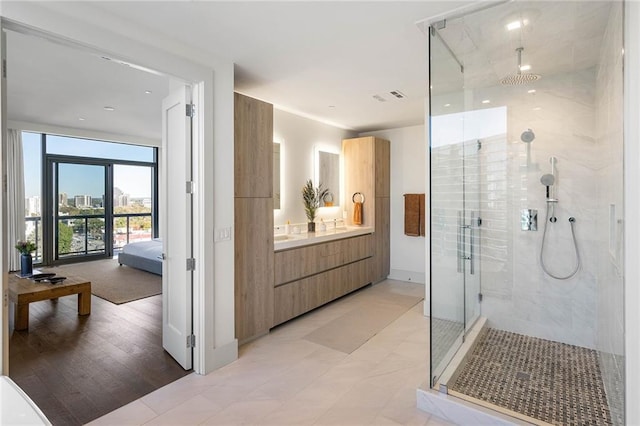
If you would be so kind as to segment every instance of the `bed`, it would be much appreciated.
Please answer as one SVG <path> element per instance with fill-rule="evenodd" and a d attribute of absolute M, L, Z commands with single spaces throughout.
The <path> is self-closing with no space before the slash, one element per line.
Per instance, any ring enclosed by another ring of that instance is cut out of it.
<path fill-rule="evenodd" d="M 131 243 L 124 246 L 118 256 L 118 261 L 120 265 L 124 265 L 156 274 L 162 276 L 162 241 L 159 239 L 152 239 L 154 240 Z"/>

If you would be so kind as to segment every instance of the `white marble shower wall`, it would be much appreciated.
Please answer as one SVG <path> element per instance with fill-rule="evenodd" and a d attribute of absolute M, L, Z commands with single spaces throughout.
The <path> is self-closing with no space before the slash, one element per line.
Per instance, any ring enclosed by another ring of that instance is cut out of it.
<path fill-rule="evenodd" d="M 481 200 L 482 224 L 481 261 L 483 302 L 482 311 L 492 327 L 556 341 L 592 348 L 596 346 L 597 276 L 597 247 L 603 243 L 596 232 L 598 202 L 597 191 L 602 150 L 595 135 L 595 89 L 596 69 L 590 68 L 575 73 L 545 76 L 533 85 L 508 87 L 498 86 L 475 90 L 472 99 L 491 99 L 491 105 L 507 105 L 507 136 L 499 135 L 483 140 L 481 155 Z M 559 201 L 555 208 L 556 223 L 548 223 L 545 262 L 551 272 L 557 275 L 568 275 L 576 261 L 568 218 L 576 217 L 576 229 L 582 265 L 578 273 L 571 280 L 557 280 L 544 273 L 539 260 L 545 219 L 545 188 L 540 182 L 541 175 L 551 172 L 550 156 L 557 157 L 555 196 Z M 538 211 L 538 231 L 520 231 L 521 209 L 534 209 Z M 522 143 L 520 133 L 531 128 L 536 136 L 531 144 Z"/>
<path fill-rule="evenodd" d="M 598 181 L 597 234 L 599 238 L 597 272 L 597 348 L 600 354 L 600 364 L 608 400 L 614 424 L 623 424 L 624 384 L 623 309 L 623 192 L 623 106 L 622 3 L 617 2 L 612 4 L 610 17 L 602 46 L 600 64 L 596 80 L 596 136 L 600 151 L 601 166 L 598 171 Z"/>

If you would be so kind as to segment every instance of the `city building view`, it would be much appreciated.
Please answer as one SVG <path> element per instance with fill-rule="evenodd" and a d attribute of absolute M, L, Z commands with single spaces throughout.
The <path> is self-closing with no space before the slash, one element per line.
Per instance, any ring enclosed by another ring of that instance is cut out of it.
<path fill-rule="evenodd" d="M 43 212 L 52 211 L 54 219 L 51 225 L 55 254 L 49 258 L 73 257 L 110 252 L 114 254 L 129 242 L 151 240 L 154 234 L 153 223 L 154 198 L 153 193 L 154 164 L 144 165 L 120 164 L 130 157 L 131 146 L 121 144 L 65 138 L 66 142 L 77 141 L 78 145 L 100 144 L 106 146 L 101 158 L 93 159 L 95 164 L 82 164 L 71 157 L 67 160 L 48 163 L 47 172 L 55 176 L 56 188 L 49 188 L 43 191 L 41 175 L 43 158 L 47 161 L 40 151 L 40 140 L 42 135 L 23 132 L 23 151 L 31 154 L 24 156 L 24 168 L 35 172 L 25 174 L 25 235 L 28 240 L 35 242 L 38 248 L 35 254 L 36 263 L 43 260 L 43 223 Z M 43 193 L 55 194 L 52 202 L 42 198 Z M 56 137 L 51 137 L 51 149 L 55 150 Z M 108 229 L 112 235 L 108 245 L 106 235 Z M 110 199 L 105 198 L 105 193 L 112 193 Z M 109 175 L 106 167 L 111 167 L 112 171 Z M 56 204 L 48 208 L 45 203 Z"/>

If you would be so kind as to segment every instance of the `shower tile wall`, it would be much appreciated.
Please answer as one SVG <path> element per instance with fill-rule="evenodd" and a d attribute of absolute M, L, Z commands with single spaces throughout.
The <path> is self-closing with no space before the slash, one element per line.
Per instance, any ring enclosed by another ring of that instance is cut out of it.
<path fill-rule="evenodd" d="M 623 228 L 623 182 L 622 178 L 623 162 L 623 128 L 622 75 L 623 59 L 621 50 L 622 44 L 622 3 L 617 2 L 612 4 L 610 17 L 601 52 L 601 65 L 597 73 L 596 100 L 597 107 L 596 120 L 596 132 L 598 143 L 601 147 L 599 177 L 598 198 L 599 204 L 598 213 L 597 232 L 603 244 L 599 245 L 598 280 L 598 299 L 597 346 L 600 356 L 600 366 L 614 424 L 623 424 L 624 384 L 623 329 Z"/>
<path fill-rule="evenodd" d="M 482 176 L 481 212 L 483 217 L 481 262 L 483 302 L 482 313 L 489 321 L 489 326 L 504 330 L 595 349 L 596 339 L 597 261 L 597 245 L 596 224 L 598 171 L 601 167 L 600 151 L 595 132 L 595 89 L 596 69 L 590 68 L 577 73 L 545 76 L 533 86 L 495 87 L 474 91 L 473 99 L 491 99 L 492 105 L 507 105 L 507 134 L 484 140 L 481 152 Z M 559 200 L 556 210 L 557 222 L 549 225 L 545 250 L 545 262 L 556 275 L 567 275 L 576 263 L 568 217 L 573 216 L 577 219 L 576 230 L 583 267 L 572 279 L 562 281 L 551 278 L 544 273 L 540 265 L 539 257 L 545 220 L 545 189 L 539 178 L 550 171 L 550 156 L 557 157 L 555 195 Z M 520 231 L 521 209 L 538 209 L 538 231 Z M 520 141 L 520 134 L 529 127 L 536 133 L 536 139 L 528 145 Z M 536 88 L 536 93 L 527 93 L 530 88 Z"/>

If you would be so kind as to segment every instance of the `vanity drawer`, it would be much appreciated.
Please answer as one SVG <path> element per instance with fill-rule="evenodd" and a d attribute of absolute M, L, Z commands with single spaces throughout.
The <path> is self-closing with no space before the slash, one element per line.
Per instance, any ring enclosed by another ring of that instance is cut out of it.
<path fill-rule="evenodd" d="M 371 257 L 362 260 L 283 285 L 276 287 L 274 293 L 274 326 L 280 324 L 306 312 L 310 311 L 331 301 L 349 293 L 370 283 Z"/>
<path fill-rule="evenodd" d="M 280 285 L 316 274 L 373 256 L 373 239 L 371 234 L 367 234 L 323 243 L 275 252 L 275 287 Z"/>

